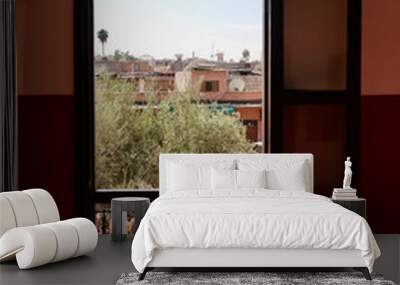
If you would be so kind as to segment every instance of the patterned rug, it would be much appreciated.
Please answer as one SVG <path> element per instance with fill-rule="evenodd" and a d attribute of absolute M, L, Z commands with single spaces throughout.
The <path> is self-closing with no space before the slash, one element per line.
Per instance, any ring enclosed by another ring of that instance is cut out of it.
<path fill-rule="evenodd" d="M 143 285 L 150 284 L 165 285 L 163 284 L 180 285 L 189 284 L 238 285 L 255 284 L 278 285 L 318 284 L 337 285 L 359 285 L 357 284 L 396 285 L 392 281 L 384 280 L 382 276 L 378 275 L 372 275 L 373 281 L 366 280 L 361 273 L 357 272 L 148 272 L 144 280 L 138 282 L 138 273 L 134 273 L 122 274 L 116 285 L 134 285 L 138 284 Z"/>

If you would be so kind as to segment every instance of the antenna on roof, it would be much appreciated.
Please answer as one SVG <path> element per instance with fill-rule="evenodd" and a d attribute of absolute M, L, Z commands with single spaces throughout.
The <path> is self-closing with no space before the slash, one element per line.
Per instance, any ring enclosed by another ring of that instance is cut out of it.
<path fill-rule="evenodd" d="M 215 44 L 215 39 L 212 43 L 211 48 L 211 58 L 214 58 L 214 54 Z"/>

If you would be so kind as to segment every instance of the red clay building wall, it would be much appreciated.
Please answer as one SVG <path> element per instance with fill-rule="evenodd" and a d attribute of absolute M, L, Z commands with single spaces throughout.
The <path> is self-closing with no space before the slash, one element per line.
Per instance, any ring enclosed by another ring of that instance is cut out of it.
<path fill-rule="evenodd" d="M 192 82 L 196 84 L 197 83 L 207 81 L 218 81 L 219 83 L 219 91 L 217 92 L 206 92 L 211 95 L 215 95 L 222 94 L 228 91 L 227 78 L 228 74 L 226 70 L 192 70 Z"/>
<path fill-rule="evenodd" d="M 251 121 L 255 121 L 257 125 L 255 128 L 250 128 L 247 132 L 247 139 L 248 139 L 252 141 L 262 141 L 262 112 L 261 103 L 259 107 L 246 107 L 244 106 L 235 108 L 236 112 L 238 112 L 241 120 Z"/>

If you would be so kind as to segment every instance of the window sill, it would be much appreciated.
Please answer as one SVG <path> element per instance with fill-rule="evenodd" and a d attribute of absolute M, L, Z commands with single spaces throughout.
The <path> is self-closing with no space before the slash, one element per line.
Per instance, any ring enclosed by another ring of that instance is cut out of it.
<path fill-rule="evenodd" d="M 159 193 L 158 189 L 97 189 L 95 192 L 95 203 L 111 203 L 111 199 L 121 197 L 144 197 L 149 198 L 151 202 L 152 201 L 157 198 L 158 198 L 159 194 Z"/>
<path fill-rule="evenodd" d="M 123 192 L 157 192 L 160 190 L 156 188 L 138 188 L 136 189 L 98 189 L 97 188 L 96 193 L 106 193 Z"/>

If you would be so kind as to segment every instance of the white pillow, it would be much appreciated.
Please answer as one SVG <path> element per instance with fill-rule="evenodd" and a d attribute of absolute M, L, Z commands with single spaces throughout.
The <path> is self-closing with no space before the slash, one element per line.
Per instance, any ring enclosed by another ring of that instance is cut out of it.
<path fill-rule="evenodd" d="M 265 169 L 263 170 L 238 170 L 236 171 L 237 179 L 237 186 L 239 189 L 242 188 L 267 188 L 267 178 L 266 171 Z"/>
<path fill-rule="evenodd" d="M 212 190 L 235 190 L 243 188 L 267 188 L 267 178 L 265 170 L 248 170 L 250 171 L 242 170 L 237 170 L 217 169 L 213 168 L 211 171 L 212 175 Z"/>
<path fill-rule="evenodd" d="M 183 165 L 169 162 L 167 168 L 168 166 L 168 172 L 167 185 L 168 191 L 173 191 L 198 190 L 211 190 L 211 168 L 206 166 Z"/>
<path fill-rule="evenodd" d="M 238 170 L 266 170 L 267 189 L 279 190 L 300 191 L 306 191 L 310 182 L 308 181 L 310 177 L 309 177 L 307 169 L 308 165 L 306 160 L 283 160 L 267 161 L 259 160 L 255 161 L 245 160 L 238 160 Z"/>
<path fill-rule="evenodd" d="M 236 170 L 226 169 L 220 169 L 212 168 L 212 189 L 214 190 L 218 190 L 222 189 L 227 190 L 236 190 Z"/>
<path fill-rule="evenodd" d="M 278 190 L 301 191 L 306 191 L 307 179 L 305 175 L 305 168 L 304 163 L 294 168 L 289 168 L 283 171 L 281 170 L 274 169 L 267 171 L 267 175 L 268 187 L 269 189 Z"/>

